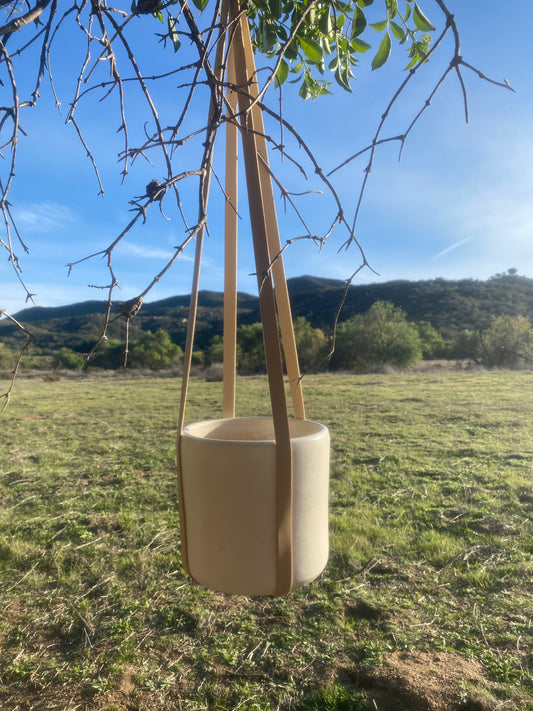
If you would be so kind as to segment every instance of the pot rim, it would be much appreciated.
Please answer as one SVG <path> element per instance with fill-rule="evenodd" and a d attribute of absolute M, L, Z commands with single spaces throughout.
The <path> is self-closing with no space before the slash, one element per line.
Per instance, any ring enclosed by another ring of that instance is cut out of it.
<path fill-rule="evenodd" d="M 242 438 L 224 438 L 212 436 L 208 432 L 204 435 L 196 434 L 189 429 L 199 425 L 210 425 L 213 429 L 224 424 L 232 422 L 240 423 L 246 420 L 251 421 L 273 421 L 272 416 L 251 416 L 247 417 L 219 418 L 203 420 L 186 425 L 183 429 L 181 437 L 190 440 L 199 441 L 218 442 L 228 444 L 264 444 L 275 443 L 275 437 L 269 437 L 261 439 L 251 438 L 246 439 Z M 303 419 L 289 418 L 289 427 L 294 423 L 300 423 L 314 426 L 312 431 L 300 434 L 291 432 L 291 441 L 296 440 L 308 440 L 319 439 L 328 433 L 328 428 L 324 425 L 313 420 Z"/>

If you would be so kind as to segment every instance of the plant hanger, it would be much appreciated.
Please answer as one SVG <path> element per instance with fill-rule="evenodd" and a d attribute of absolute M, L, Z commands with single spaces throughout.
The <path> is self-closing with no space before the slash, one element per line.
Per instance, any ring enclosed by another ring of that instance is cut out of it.
<path fill-rule="evenodd" d="M 220 96 L 226 107 L 226 128 L 224 309 L 223 417 L 230 421 L 235 418 L 237 285 L 237 215 L 238 193 L 237 184 L 238 138 L 240 133 L 243 153 L 267 372 L 272 414 L 274 458 L 274 472 L 273 478 L 275 515 L 275 583 L 269 593 L 279 595 L 288 593 L 294 585 L 293 464 L 294 455 L 285 389 L 283 362 L 284 357 L 295 419 L 305 422 L 305 408 L 289 296 L 285 274 L 256 75 L 255 62 L 246 12 L 237 0 L 223 0 L 221 29 L 216 48 L 215 73 L 218 86 L 227 86 L 226 97 Z M 184 457 L 185 427 L 185 409 L 189 382 L 198 299 L 199 279 L 204 231 L 203 226 L 197 235 L 193 280 L 184 359 L 178 428 L 178 485 L 182 555 L 185 570 L 195 579 L 191 555 L 190 524 L 191 510 L 188 501 Z M 210 175 L 203 182 L 203 205 L 207 203 Z M 212 124 L 217 108 L 211 100 L 208 126 Z M 249 531 L 242 529 L 242 536 L 246 537 Z"/>

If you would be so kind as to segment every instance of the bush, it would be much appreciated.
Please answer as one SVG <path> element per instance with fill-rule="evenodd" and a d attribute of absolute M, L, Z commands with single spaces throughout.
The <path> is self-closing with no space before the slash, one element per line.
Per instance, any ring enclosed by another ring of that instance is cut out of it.
<path fill-rule="evenodd" d="M 264 371 L 265 367 L 265 358 L 262 325 L 259 321 L 254 323 L 240 326 L 237 331 L 237 366 L 239 371 L 243 373 L 252 373 Z M 325 354 L 327 346 L 327 338 L 321 329 L 312 327 L 305 317 L 301 316 L 294 320 L 294 330 L 300 366 L 303 371 L 311 368 L 317 365 Z M 214 335 L 211 340 L 205 355 L 205 365 L 210 366 L 214 364 L 223 362 L 223 337 L 219 335 Z"/>
<path fill-rule="evenodd" d="M 427 360 L 443 358 L 447 357 L 449 353 L 449 347 L 440 333 L 427 321 L 422 321 L 415 323 L 421 340 L 422 357 Z"/>
<path fill-rule="evenodd" d="M 338 328 L 335 351 L 332 361 L 333 367 L 362 371 L 377 366 L 387 365 L 400 368 L 408 367 L 422 359 L 422 342 L 416 325 L 407 321 L 404 311 L 389 302 L 378 301 L 364 314 L 359 314 L 340 324 Z"/>
<path fill-rule="evenodd" d="M 157 370 L 171 367 L 178 364 L 184 354 L 181 347 L 173 343 L 168 333 L 164 329 L 160 329 L 155 333 L 148 331 L 137 341 L 132 344 L 129 350 L 128 359 L 128 365 L 133 368 L 147 368 L 153 370 Z"/>
<path fill-rule="evenodd" d="M 265 358 L 262 325 L 259 321 L 252 324 L 245 324 L 240 326 L 237 330 L 237 366 L 239 370 L 244 373 L 254 373 L 264 371 L 265 367 Z"/>
<path fill-rule="evenodd" d="M 298 316 L 294 322 L 294 329 L 300 367 L 303 372 L 319 366 L 324 366 L 321 362 L 327 353 L 328 347 L 327 339 L 323 331 L 318 328 L 314 328 L 308 320 L 302 316 Z"/>
<path fill-rule="evenodd" d="M 6 347 L 4 343 L 0 343 L 0 369 L 10 369 L 14 368 L 17 359 L 17 355 L 13 351 Z"/>
<path fill-rule="evenodd" d="M 501 315 L 494 319 L 490 327 L 481 334 L 479 345 L 480 359 L 483 364 L 489 367 L 518 367 L 533 362 L 533 329 L 529 320 L 523 316 Z"/>
<path fill-rule="evenodd" d="M 205 354 L 205 360 L 204 362 L 206 366 L 210 366 L 216 363 L 223 363 L 223 337 L 220 335 L 216 335 L 212 337 L 208 347 Z"/>
<path fill-rule="evenodd" d="M 84 358 L 81 354 L 74 352 L 71 348 L 63 347 L 54 354 L 54 367 L 60 366 L 69 369 L 82 369 L 84 362 Z"/>
<path fill-rule="evenodd" d="M 173 367 L 179 363 L 183 355 L 182 349 L 171 341 L 169 334 L 161 329 L 154 334 L 150 331 L 145 332 L 140 339 L 129 344 L 127 362 L 127 368 L 144 368 L 152 370 L 158 370 Z M 118 369 L 124 365 L 125 357 L 125 343 L 118 341 L 108 341 L 94 356 L 90 362 L 92 366 L 110 369 Z"/>

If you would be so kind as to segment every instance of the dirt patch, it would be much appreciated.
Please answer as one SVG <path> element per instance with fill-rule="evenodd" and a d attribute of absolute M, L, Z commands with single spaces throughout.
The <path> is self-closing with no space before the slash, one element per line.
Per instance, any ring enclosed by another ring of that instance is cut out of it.
<path fill-rule="evenodd" d="M 387 656 L 383 666 L 358 674 L 359 687 L 364 689 L 372 706 L 377 711 L 495 711 L 495 709 L 511 709 L 515 706 L 497 703 L 487 689 L 487 683 L 480 663 L 449 653 L 394 652 Z"/>

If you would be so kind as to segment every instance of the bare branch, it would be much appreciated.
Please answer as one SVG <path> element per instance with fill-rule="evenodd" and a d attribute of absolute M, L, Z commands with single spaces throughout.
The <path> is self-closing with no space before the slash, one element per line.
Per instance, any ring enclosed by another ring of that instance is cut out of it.
<path fill-rule="evenodd" d="M 9 35 L 18 31 L 23 27 L 38 19 L 42 13 L 52 0 L 38 0 L 35 6 L 25 14 L 12 20 L 12 21 L 0 27 L 0 36 L 2 36 L 4 42 Z"/>

